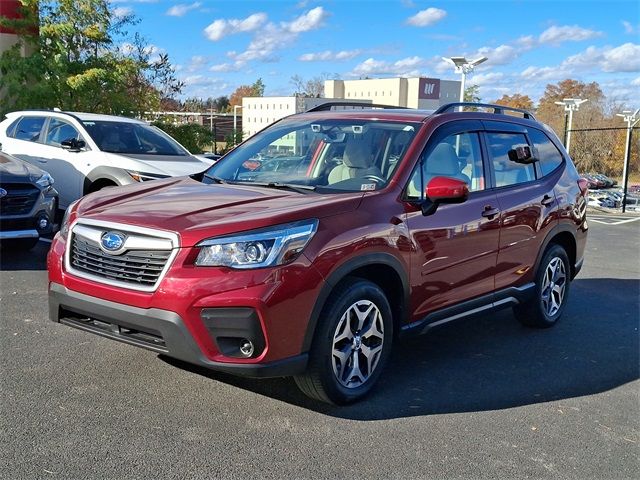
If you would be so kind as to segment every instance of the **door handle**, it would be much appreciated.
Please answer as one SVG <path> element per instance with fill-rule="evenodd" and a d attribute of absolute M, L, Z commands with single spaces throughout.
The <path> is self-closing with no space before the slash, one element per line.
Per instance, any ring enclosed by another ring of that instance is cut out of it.
<path fill-rule="evenodd" d="M 547 194 L 546 193 L 541 201 L 541 204 L 544 206 L 549 206 L 555 202 L 555 198 Z"/>
<path fill-rule="evenodd" d="M 501 211 L 497 208 L 492 207 L 494 206 L 488 205 L 486 206 L 485 206 L 483 211 L 481 215 L 484 217 L 491 219 L 499 213 Z"/>

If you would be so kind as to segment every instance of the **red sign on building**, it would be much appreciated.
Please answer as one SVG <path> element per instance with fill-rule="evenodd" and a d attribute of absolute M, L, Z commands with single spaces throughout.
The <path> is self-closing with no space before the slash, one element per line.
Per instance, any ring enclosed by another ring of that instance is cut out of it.
<path fill-rule="evenodd" d="M 431 78 L 420 78 L 419 83 L 419 92 L 418 99 L 434 99 L 436 100 L 440 98 L 440 80 Z"/>

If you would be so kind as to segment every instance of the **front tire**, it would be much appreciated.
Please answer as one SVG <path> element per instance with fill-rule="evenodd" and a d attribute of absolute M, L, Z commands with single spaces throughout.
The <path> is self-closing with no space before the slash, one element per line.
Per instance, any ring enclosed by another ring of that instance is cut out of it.
<path fill-rule="evenodd" d="M 561 316 L 567 302 L 569 293 L 571 273 L 568 255 L 561 245 L 553 244 L 545 253 L 536 274 L 535 297 L 529 301 L 514 307 L 513 310 L 516 317 L 522 324 L 530 327 L 545 328 L 553 326 Z"/>
<path fill-rule="evenodd" d="M 304 374 L 295 377 L 296 384 L 307 396 L 324 402 L 336 404 L 347 404 L 357 401 L 369 393 L 378 379 L 389 357 L 393 336 L 393 324 L 391 310 L 387 299 L 380 287 L 370 281 L 354 278 L 349 278 L 338 285 L 334 290 L 330 299 L 323 309 L 311 349 L 308 369 Z"/>

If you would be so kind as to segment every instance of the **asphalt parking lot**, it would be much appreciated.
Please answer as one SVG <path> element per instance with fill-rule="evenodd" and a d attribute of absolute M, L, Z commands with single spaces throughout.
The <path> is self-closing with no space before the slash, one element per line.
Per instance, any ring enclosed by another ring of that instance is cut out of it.
<path fill-rule="evenodd" d="M 585 267 L 572 286 L 570 302 L 562 320 L 553 330 L 531 330 L 520 326 L 509 311 L 440 328 L 428 336 L 397 344 L 391 362 L 374 396 L 358 405 L 342 408 L 319 405 L 302 396 L 290 379 L 251 381 L 197 369 L 148 352 L 47 321 L 45 254 L 49 245 L 43 242 L 31 253 L 3 253 L 0 263 L 0 381 L 0 477 L 10 479 L 33 478 L 601 478 L 640 478 L 639 332 L 640 264 L 640 219 L 616 224 L 611 217 L 592 217 Z"/>

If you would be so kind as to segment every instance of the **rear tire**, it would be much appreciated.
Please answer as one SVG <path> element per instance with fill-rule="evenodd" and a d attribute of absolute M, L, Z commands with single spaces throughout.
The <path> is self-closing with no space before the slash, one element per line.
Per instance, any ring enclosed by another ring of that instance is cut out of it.
<path fill-rule="evenodd" d="M 547 328 L 553 326 L 561 316 L 568 299 L 570 287 L 571 270 L 568 255 L 562 246 L 553 243 L 546 251 L 536 274 L 536 284 L 534 298 L 513 308 L 514 314 L 523 325 L 538 328 Z"/>
<path fill-rule="evenodd" d="M 316 400 L 340 405 L 354 402 L 369 394 L 380 375 L 389 357 L 393 336 L 393 325 L 391 309 L 384 293 L 377 285 L 369 281 L 356 278 L 348 278 L 337 286 L 323 309 L 311 348 L 308 368 L 304 374 L 295 377 L 295 382 L 303 393 Z"/>

